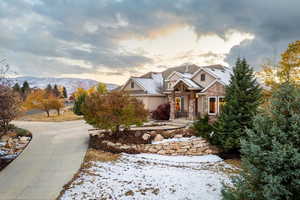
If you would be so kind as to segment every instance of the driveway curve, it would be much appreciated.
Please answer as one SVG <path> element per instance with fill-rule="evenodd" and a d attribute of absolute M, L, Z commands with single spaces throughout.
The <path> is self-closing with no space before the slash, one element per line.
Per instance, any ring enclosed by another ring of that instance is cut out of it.
<path fill-rule="evenodd" d="M 72 179 L 73 175 L 78 171 L 83 160 L 86 151 L 88 147 L 88 130 L 90 127 L 82 121 L 58 122 L 21 122 L 19 121 L 14 123 L 18 126 L 27 129 L 31 131 L 33 135 L 33 139 L 17 159 L 0 172 L 0 200 L 54 200 L 59 194 L 65 184 Z"/>

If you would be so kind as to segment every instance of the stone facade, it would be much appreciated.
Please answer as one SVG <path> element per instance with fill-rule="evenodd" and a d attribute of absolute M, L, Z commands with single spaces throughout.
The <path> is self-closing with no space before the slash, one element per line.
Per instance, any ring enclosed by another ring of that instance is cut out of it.
<path fill-rule="evenodd" d="M 215 154 L 220 153 L 219 149 L 216 147 L 209 144 L 205 139 L 199 138 L 190 138 L 190 140 L 184 141 L 174 141 L 166 142 L 155 144 L 128 144 L 114 143 L 105 140 L 101 142 L 106 146 L 108 150 L 112 148 L 114 152 L 139 153 L 150 153 L 164 155 L 200 155 Z"/>

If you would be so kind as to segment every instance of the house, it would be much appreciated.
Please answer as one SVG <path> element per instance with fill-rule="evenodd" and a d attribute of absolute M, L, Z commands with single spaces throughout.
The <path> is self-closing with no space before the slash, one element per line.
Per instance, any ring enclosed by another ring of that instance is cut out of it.
<path fill-rule="evenodd" d="M 141 100 L 149 111 L 153 111 L 161 104 L 169 102 L 171 106 L 171 111 L 170 115 L 171 119 L 184 117 L 193 120 L 198 116 L 208 114 L 212 120 L 216 119 L 220 112 L 224 103 L 225 90 L 225 86 L 229 84 L 230 78 L 232 71 L 230 68 L 220 65 L 200 66 L 189 64 L 184 64 L 182 66 L 171 68 L 159 73 L 151 72 L 139 77 L 131 77 L 120 89 L 130 93 L 130 95 L 134 96 Z"/>

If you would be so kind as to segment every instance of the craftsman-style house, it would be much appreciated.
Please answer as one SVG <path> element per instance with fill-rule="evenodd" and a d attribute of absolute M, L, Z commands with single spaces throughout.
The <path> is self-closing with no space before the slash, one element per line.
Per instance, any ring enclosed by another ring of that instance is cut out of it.
<path fill-rule="evenodd" d="M 171 106 L 171 111 L 170 115 L 171 119 L 183 117 L 193 120 L 198 116 L 208 114 L 211 119 L 215 119 L 220 112 L 224 103 L 225 87 L 229 82 L 231 73 L 232 73 L 231 69 L 221 65 L 201 66 L 186 64 L 181 66 L 167 69 L 166 71 L 159 73 L 150 72 L 140 77 L 132 77 L 123 85 L 121 89 L 126 91 L 137 98 L 142 100 L 148 110 L 153 111 L 161 104 L 169 102 Z"/>

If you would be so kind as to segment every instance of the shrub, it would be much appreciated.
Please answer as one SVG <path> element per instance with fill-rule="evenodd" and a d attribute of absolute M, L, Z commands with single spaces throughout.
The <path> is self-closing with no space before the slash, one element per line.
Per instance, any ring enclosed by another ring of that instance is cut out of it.
<path fill-rule="evenodd" d="M 86 122 L 90 124 L 96 128 L 110 130 L 117 135 L 120 131 L 120 127 L 122 124 L 125 128 L 129 128 L 130 125 L 140 125 L 147 120 L 148 111 L 144 109 L 144 104 L 140 101 L 133 97 L 131 97 L 126 93 L 119 91 L 114 91 L 106 94 L 102 94 L 97 92 L 93 93 L 86 97 L 85 102 L 82 106 L 82 111 L 84 115 Z"/>
<path fill-rule="evenodd" d="M 211 124 L 209 124 L 209 117 L 210 116 L 206 115 L 203 117 L 199 117 L 193 124 L 193 128 L 198 136 L 208 139 L 212 138 L 211 137 L 211 133 L 213 132 L 213 128 Z"/>
<path fill-rule="evenodd" d="M 152 118 L 156 120 L 169 120 L 170 116 L 170 104 L 168 103 L 164 104 L 162 104 L 158 106 L 156 110 L 152 112 Z"/>
<path fill-rule="evenodd" d="M 83 115 L 82 108 L 82 106 L 85 102 L 85 98 L 87 97 L 87 94 L 85 93 L 81 94 L 75 99 L 74 107 L 73 108 L 73 112 L 77 115 Z"/>
<path fill-rule="evenodd" d="M 3 133 L 6 133 L 7 132 L 9 127 L 9 123 L 14 119 L 16 118 L 20 111 L 20 105 L 21 103 L 19 95 L 12 90 L 12 89 L 7 86 L 0 85 L 0 126 L 3 131 Z"/>

